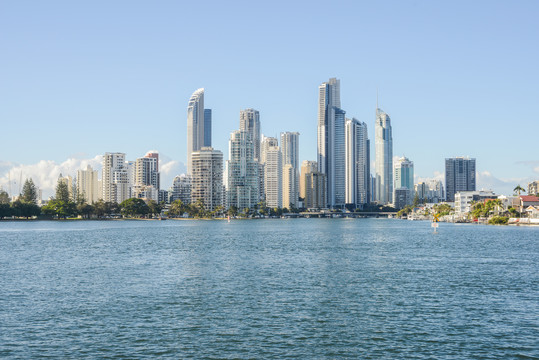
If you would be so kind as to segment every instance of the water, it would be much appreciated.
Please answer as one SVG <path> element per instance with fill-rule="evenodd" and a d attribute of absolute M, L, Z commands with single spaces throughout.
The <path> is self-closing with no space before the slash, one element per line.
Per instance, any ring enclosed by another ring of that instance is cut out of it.
<path fill-rule="evenodd" d="M 347 358 L 386 359 L 522 359 L 539 358 L 539 228 L 441 224 L 438 234 L 433 234 L 429 223 L 381 219 L 299 219 L 295 220 L 215 221 L 0 222 L 0 358 L 169 358 L 342 359 Z"/>

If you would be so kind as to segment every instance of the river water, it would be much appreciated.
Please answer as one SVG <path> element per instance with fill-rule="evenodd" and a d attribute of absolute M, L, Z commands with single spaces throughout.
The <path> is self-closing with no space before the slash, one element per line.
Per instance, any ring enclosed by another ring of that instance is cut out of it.
<path fill-rule="evenodd" d="M 0 358 L 79 358 L 314 359 L 478 359 L 539 358 L 539 228 L 441 224 L 437 234 L 433 233 L 430 223 L 387 219 L 292 219 L 288 220 L 206 221 L 132 221 L 0 222 Z"/>

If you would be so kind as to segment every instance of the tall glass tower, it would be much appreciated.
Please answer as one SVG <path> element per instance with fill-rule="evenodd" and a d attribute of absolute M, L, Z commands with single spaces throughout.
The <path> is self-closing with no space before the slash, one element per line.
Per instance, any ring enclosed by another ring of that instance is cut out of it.
<path fill-rule="evenodd" d="M 319 87 L 318 130 L 317 152 L 318 168 L 319 172 L 326 175 L 327 187 L 327 206 L 334 208 L 345 206 L 345 111 L 340 108 L 341 104 L 340 99 L 340 81 L 333 77 L 327 82 L 322 83 Z"/>
<path fill-rule="evenodd" d="M 200 88 L 193 93 L 189 101 L 187 109 L 187 166 L 188 174 L 192 174 L 192 153 L 201 149 L 204 145 L 204 140 L 205 134 L 204 127 L 205 123 L 204 104 L 204 88 Z"/>
<path fill-rule="evenodd" d="M 393 202 L 393 155 L 392 132 L 390 116 L 377 107 L 376 113 L 375 130 L 375 155 L 376 159 L 375 163 L 376 181 L 375 191 L 376 197 L 376 201 L 380 204 L 389 204 Z"/>

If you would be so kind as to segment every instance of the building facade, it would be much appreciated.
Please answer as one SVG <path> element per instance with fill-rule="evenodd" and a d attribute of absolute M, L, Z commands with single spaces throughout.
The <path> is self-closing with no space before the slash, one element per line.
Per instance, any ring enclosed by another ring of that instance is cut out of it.
<path fill-rule="evenodd" d="M 453 158 L 445 158 L 445 171 L 446 199 L 449 203 L 455 201 L 455 193 L 462 191 L 476 191 L 476 162 L 475 158 L 459 157 Z"/>
<path fill-rule="evenodd" d="M 207 147 L 211 147 L 212 145 L 212 110 L 210 109 L 204 109 L 204 146 Z"/>
<path fill-rule="evenodd" d="M 78 170 L 77 173 L 76 186 L 78 194 L 83 196 L 87 203 L 92 204 L 96 202 L 100 199 L 102 195 L 99 190 L 98 171 L 93 169 L 89 164 L 85 170 Z"/>
<path fill-rule="evenodd" d="M 180 175 L 177 175 L 173 180 L 172 186 L 169 190 L 169 202 L 171 203 L 177 200 L 181 200 L 185 204 L 191 204 L 191 192 L 192 180 L 191 176 L 184 174 Z"/>

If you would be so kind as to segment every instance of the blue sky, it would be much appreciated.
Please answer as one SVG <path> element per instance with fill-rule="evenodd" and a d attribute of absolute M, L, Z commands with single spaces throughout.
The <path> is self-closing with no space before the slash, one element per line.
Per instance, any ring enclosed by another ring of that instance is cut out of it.
<path fill-rule="evenodd" d="M 480 186 L 507 193 L 517 183 L 539 178 L 538 136 L 539 30 L 537 1 L 379 1 L 375 2 L 347 1 L 264 2 L 98 1 L 85 2 L 59 1 L 2 1 L 0 7 L 0 120 L 2 128 L 0 146 L 0 186 L 6 187 L 7 172 L 36 177 L 44 190 L 51 187 L 59 171 L 73 171 L 85 161 L 99 162 L 96 156 L 108 152 L 125 152 L 130 160 L 142 156 L 150 149 L 159 151 L 169 164 L 161 186 L 166 189 L 186 159 L 186 105 L 192 92 L 204 86 L 206 107 L 213 109 L 213 145 L 227 156 L 229 133 L 239 127 L 239 110 L 250 107 L 260 110 L 263 133 L 272 137 L 283 131 L 300 131 L 300 160 L 316 159 L 317 90 L 320 83 L 334 76 L 341 80 L 341 103 L 348 116 L 366 122 L 372 140 L 377 88 L 381 106 L 392 118 L 395 155 L 405 155 L 415 162 L 415 174 L 422 178 L 433 177 L 444 171 L 444 157 L 467 155 L 477 158 Z"/>

